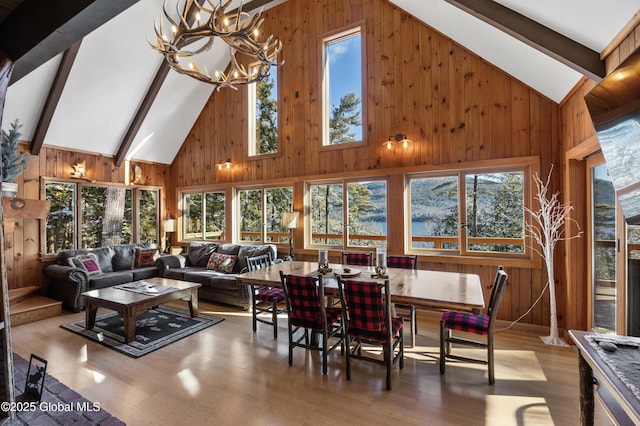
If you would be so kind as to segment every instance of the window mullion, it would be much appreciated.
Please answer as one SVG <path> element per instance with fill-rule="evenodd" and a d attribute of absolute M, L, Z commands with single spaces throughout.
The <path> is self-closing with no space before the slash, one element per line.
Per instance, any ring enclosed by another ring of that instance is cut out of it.
<path fill-rule="evenodd" d="M 459 218 L 458 226 L 459 226 L 459 252 L 462 256 L 467 254 L 468 231 L 466 197 L 466 173 L 458 173 L 458 194 L 459 206 L 458 210 Z"/>
<path fill-rule="evenodd" d="M 349 198 L 348 185 L 347 181 L 342 181 L 343 189 L 343 216 L 344 220 L 343 227 L 343 249 L 347 249 L 349 246 L 349 225 L 350 221 L 349 212 L 349 201 L 348 203 Z"/>

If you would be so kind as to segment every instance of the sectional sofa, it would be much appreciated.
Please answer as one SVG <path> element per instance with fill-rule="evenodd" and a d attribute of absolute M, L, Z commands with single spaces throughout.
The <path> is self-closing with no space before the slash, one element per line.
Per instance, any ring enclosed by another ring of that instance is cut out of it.
<path fill-rule="evenodd" d="M 206 300 L 237 306 L 245 310 L 249 310 L 251 306 L 251 296 L 249 287 L 236 281 L 236 275 L 246 270 L 247 266 L 246 258 L 271 252 L 273 259 L 277 258 L 277 247 L 271 244 L 259 245 L 250 245 L 226 243 L 221 244 L 210 242 L 194 241 L 190 243 L 184 255 L 158 257 L 157 263 L 160 276 L 170 278 L 201 283 L 203 287 L 199 288 L 199 298 Z"/>

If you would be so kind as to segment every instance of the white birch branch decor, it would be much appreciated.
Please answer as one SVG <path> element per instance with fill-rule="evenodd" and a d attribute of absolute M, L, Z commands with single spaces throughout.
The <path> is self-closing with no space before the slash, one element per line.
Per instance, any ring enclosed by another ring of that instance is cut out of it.
<path fill-rule="evenodd" d="M 539 210 L 535 211 L 525 207 L 525 211 L 529 213 L 532 219 L 530 223 L 525 223 L 525 231 L 538 245 L 531 248 L 543 258 L 547 272 L 547 284 L 550 295 L 550 335 L 541 338 L 545 344 L 551 345 L 568 346 L 564 339 L 559 337 L 557 319 L 557 310 L 555 290 L 554 259 L 554 251 L 556 244 L 560 241 L 570 240 L 581 236 L 582 232 L 578 223 L 568 215 L 574 208 L 568 203 L 563 204 L 560 199 L 560 190 L 550 195 L 549 190 L 550 182 L 553 169 L 553 164 L 546 181 L 542 181 L 536 173 L 533 177 L 536 186 L 537 192 L 534 198 L 539 202 Z M 574 222 L 578 228 L 578 233 L 571 236 L 568 224 Z"/>

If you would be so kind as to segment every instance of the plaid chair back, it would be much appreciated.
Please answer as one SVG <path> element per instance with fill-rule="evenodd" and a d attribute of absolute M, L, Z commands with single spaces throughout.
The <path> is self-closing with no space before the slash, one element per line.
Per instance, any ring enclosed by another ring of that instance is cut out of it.
<path fill-rule="evenodd" d="M 498 310 L 506 285 L 508 276 L 501 265 L 497 272 L 493 283 L 491 287 L 491 292 L 490 301 L 487 310 L 487 314 L 474 315 L 474 314 L 467 312 L 445 311 L 442 318 L 447 328 L 462 331 L 474 333 L 480 335 L 487 335 L 492 332 L 497 315 Z"/>
<path fill-rule="evenodd" d="M 323 322 L 323 317 L 321 309 L 320 298 L 318 293 L 319 287 L 319 281 L 322 278 L 305 276 L 287 275 L 284 278 L 284 287 L 289 307 L 289 314 L 294 324 L 302 324 L 314 323 L 321 326 Z"/>
<path fill-rule="evenodd" d="M 417 269 L 417 256 L 388 255 L 387 258 L 387 267 L 391 268 L 412 269 Z"/>
<path fill-rule="evenodd" d="M 372 261 L 373 255 L 371 252 L 365 253 L 367 252 L 342 252 L 342 264 L 350 265 L 363 266 L 372 266 Z"/>
<path fill-rule="evenodd" d="M 382 289 L 384 285 L 376 282 L 356 281 L 352 280 L 343 282 L 343 292 L 345 301 L 348 308 L 349 322 L 349 328 L 353 328 L 370 331 L 381 331 L 385 330 L 386 309 L 384 297 Z"/>

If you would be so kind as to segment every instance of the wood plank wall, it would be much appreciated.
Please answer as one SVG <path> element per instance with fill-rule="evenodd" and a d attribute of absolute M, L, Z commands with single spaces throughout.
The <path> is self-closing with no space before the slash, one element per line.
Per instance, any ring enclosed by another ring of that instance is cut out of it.
<path fill-rule="evenodd" d="M 68 179 L 72 170 L 72 165 L 82 161 L 86 161 L 87 178 L 94 180 L 98 183 L 125 183 L 125 166 L 115 167 L 112 157 L 74 151 L 63 150 L 44 146 L 38 156 L 32 156 L 26 171 L 15 180 L 19 185 L 18 197 L 29 199 L 41 199 L 42 186 L 41 177 L 50 177 Z M 42 269 L 47 262 L 41 255 L 41 237 L 40 220 L 32 219 L 15 219 L 15 227 L 13 233 L 6 235 L 5 248 L 9 289 L 45 284 Z M 145 163 L 135 163 L 140 165 L 148 185 L 159 186 L 164 188 L 168 185 L 170 169 L 168 165 Z M 168 202 L 175 204 L 175 200 L 169 202 L 166 197 L 167 191 L 163 190 L 161 194 L 161 213 L 165 211 Z M 173 193 L 168 196 L 172 199 Z"/>
<path fill-rule="evenodd" d="M 527 156 L 540 157 L 542 176 L 546 176 L 552 163 L 556 164 L 553 180 L 554 190 L 560 189 L 563 164 L 559 106 L 478 57 L 388 2 L 381 0 L 291 0 L 265 12 L 264 34 L 276 34 L 283 43 L 279 109 L 281 154 L 267 159 L 249 159 L 247 153 L 247 94 L 245 88 L 215 92 L 203 110 L 172 165 L 172 188 L 237 184 L 260 184 L 310 176 L 338 177 L 345 172 L 358 172 L 365 176 L 371 171 L 391 169 L 389 193 L 402 192 L 403 178 L 395 171 L 404 167 L 429 167 L 457 163 L 467 165 L 483 160 L 506 159 Z M 367 112 L 363 146 L 344 149 L 321 148 L 320 49 L 322 35 L 362 24 L 365 43 L 365 73 L 366 89 L 363 102 Z M 509 284 L 499 316 L 506 320 L 518 318 L 539 294 L 545 282 L 541 268 L 511 267 Z M 484 282 L 490 282 L 495 273 L 495 265 L 430 262 L 422 257 L 419 267 L 456 271 L 479 273 Z M 387 153 L 380 143 L 400 131 L 414 142 L 408 152 Z M 390 220 L 390 252 L 402 250 L 403 216 L 395 214 Z M 549 325 L 548 297 L 521 321 L 526 323 Z M 215 164 L 228 158 L 234 163 L 231 171 L 216 172 Z M 303 188 L 294 186 L 294 206 L 301 211 Z M 303 230 L 297 229 L 294 240 L 303 241 Z M 559 310 L 564 308 L 566 300 L 558 298 Z"/>
<path fill-rule="evenodd" d="M 585 78 L 560 105 L 561 127 L 561 136 L 566 165 L 564 188 L 565 202 L 571 201 L 575 209 L 572 216 L 577 222 L 586 226 L 588 206 L 586 196 L 586 166 L 583 158 L 599 150 L 596 134 L 583 97 L 597 84 L 593 80 Z M 590 286 L 586 269 L 587 263 L 586 238 L 590 238 L 587 229 L 583 239 L 570 242 L 566 245 L 565 257 L 568 261 L 563 264 L 567 278 L 567 286 L 562 289 L 564 299 L 568 301 L 567 314 L 565 325 L 567 329 L 586 329 L 589 323 L 588 296 Z M 636 48 L 640 47 L 640 25 L 637 25 L 619 37 L 619 43 L 605 49 L 606 54 L 605 60 L 607 73 L 611 72 L 633 52 Z M 635 16 L 630 23 L 637 22 Z"/>

